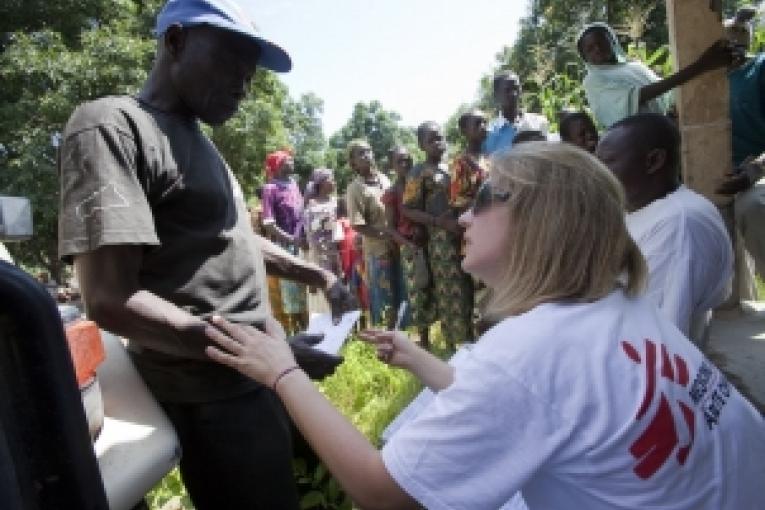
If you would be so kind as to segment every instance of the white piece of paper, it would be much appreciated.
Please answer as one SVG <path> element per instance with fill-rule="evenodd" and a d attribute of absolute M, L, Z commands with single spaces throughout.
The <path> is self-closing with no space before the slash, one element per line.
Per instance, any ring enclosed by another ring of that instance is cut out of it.
<path fill-rule="evenodd" d="M 315 313 L 310 316 L 308 327 L 305 333 L 312 334 L 324 334 L 323 340 L 312 347 L 326 353 L 336 355 L 340 350 L 360 317 L 361 313 L 358 309 L 344 314 L 338 324 L 333 324 L 331 314 L 328 313 L 322 314 Z"/>

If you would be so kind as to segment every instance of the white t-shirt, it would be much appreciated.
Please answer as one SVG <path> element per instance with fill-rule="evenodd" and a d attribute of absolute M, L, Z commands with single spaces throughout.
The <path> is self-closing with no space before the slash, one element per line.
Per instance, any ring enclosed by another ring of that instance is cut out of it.
<path fill-rule="evenodd" d="M 681 333 L 645 299 L 629 299 L 619 290 L 596 302 L 585 304 L 545 304 L 519 316 L 507 319 L 488 331 L 456 367 L 454 383 L 442 391 L 419 416 L 399 430 L 382 449 L 383 460 L 392 477 L 409 494 L 428 509 L 493 510 L 501 507 L 520 490 L 530 510 L 582 509 L 751 510 L 762 508 L 762 487 L 765 480 L 765 421 Z"/>
<path fill-rule="evenodd" d="M 13 264 L 14 262 L 9 252 L 5 246 L 1 242 L 0 245 L 0 260 Z"/>
<path fill-rule="evenodd" d="M 646 293 L 670 320 L 687 336 L 691 334 L 691 326 L 698 323 L 710 310 L 723 302 L 730 293 L 734 259 L 730 238 L 717 208 L 707 198 L 681 185 L 676 191 L 626 216 L 627 228 L 641 250 L 648 264 L 649 275 Z"/>

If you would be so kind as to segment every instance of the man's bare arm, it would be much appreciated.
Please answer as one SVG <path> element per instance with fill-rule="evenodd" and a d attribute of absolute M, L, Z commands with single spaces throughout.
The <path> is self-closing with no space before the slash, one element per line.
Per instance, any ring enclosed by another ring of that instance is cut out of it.
<path fill-rule="evenodd" d="M 261 236 L 257 236 L 266 265 L 266 270 L 268 274 L 299 282 L 304 284 L 322 289 L 329 303 L 334 321 L 338 321 L 345 312 L 358 308 L 358 304 L 339 278 L 333 273 L 293 255 L 284 249 Z"/>
<path fill-rule="evenodd" d="M 266 270 L 268 274 L 295 281 L 323 289 L 330 287 L 337 279 L 331 272 L 292 254 L 276 244 L 261 236 L 256 236 L 259 242 L 266 266 Z"/>
<path fill-rule="evenodd" d="M 185 358 L 207 359 L 203 349 L 208 344 L 203 331 L 207 323 L 148 291 L 140 289 L 138 278 L 143 252 L 143 246 L 120 245 L 116 246 L 103 246 L 92 252 L 75 256 L 75 265 L 88 317 L 103 328 L 149 349 Z"/>

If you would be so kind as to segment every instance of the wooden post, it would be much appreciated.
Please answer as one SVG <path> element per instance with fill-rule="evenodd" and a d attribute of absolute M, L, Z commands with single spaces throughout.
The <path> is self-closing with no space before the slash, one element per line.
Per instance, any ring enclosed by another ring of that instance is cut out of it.
<path fill-rule="evenodd" d="M 719 181 L 732 167 L 732 158 L 728 83 L 725 69 L 703 74 L 675 91 L 682 137 L 681 153 L 682 161 L 682 173 L 685 184 L 721 206 L 729 204 L 732 199 L 715 194 L 714 190 Z M 724 36 L 720 14 L 710 9 L 710 0 L 667 0 L 666 5 L 672 55 L 677 69 L 690 65 L 711 43 Z"/>
<path fill-rule="evenodd" d="M 732 198 L 715 194 L 714 190 L 723 176 L 732 169 L 731 127 L 729 113 L 729 90 L 726 69 L 703 74 L 675 91 L 682 142 L 681 146 L 682 172 L 684 183 L 690 188 L 704 195 L 718 205 L 725 220 L 735 247 L 736 260 L 732 295 L 724 307 L 732 307 L 738 305 L 742 299 L 753 299 L 755 295 L 750 272 L 746 266 L 746 253 L 734 223 Z M 723 36 L 721 13 L 712 9 L 710 5 L 720 5 L 709 0 L 667 0 L 666 5 L 671 49 L 676 69 L 689 65 L 712 43 Z"/>

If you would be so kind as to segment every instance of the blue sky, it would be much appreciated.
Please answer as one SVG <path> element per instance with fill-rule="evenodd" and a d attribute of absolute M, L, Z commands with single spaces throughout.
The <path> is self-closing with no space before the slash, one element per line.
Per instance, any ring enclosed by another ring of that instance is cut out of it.
<path fill-rule="evenodd" d="M 459 105 L 475 100 L 480 76 L 492 70 L 496 54 L 503 46 L 512 44 L 517 34 L 519 20 L 527 11 L 527 0 L 237 0 L 247 7 L 261 32 L 288 50 L 293 60 L 293 71 L 281 76 L 294 98 L 310 90 L 324 100 L 324 130 L 328 137 L 349 119 L 354 103 L 379 99 L 385 108 L 400 113 L 405 125 L 414 126 L 425 120 L 445 121 Z"/>

